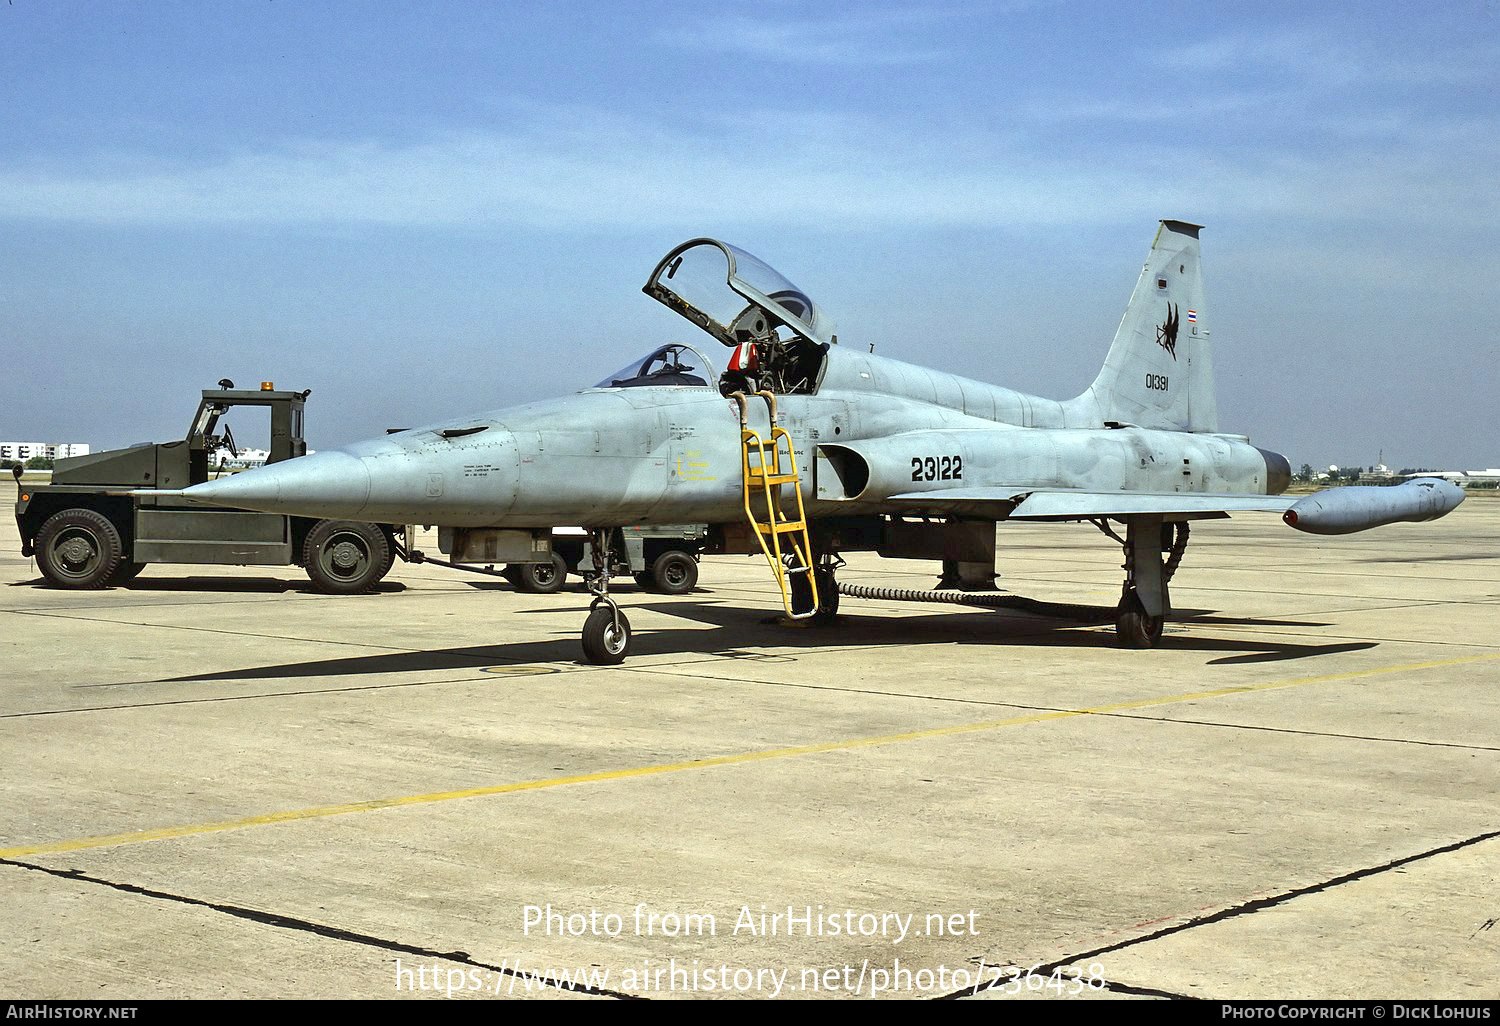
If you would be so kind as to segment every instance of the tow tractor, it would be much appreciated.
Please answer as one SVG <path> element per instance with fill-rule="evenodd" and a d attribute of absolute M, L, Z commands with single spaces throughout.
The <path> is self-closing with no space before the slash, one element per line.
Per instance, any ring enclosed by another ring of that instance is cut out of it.
<path fill-rule="evenodd" d="M 241 455 L 224 415 L 238 406 L 269 409 L 271 430 L 267 464 L 297 458 L 308 453 L 303 434 L 304 407 L 310 392 L 277 390 L 272 382 L 263 382 L 258 390 L 238 390 L 225 378 L 216 389 L 206 389 L 185 438 L 57 460 L 50 484 L 23 485 L 14 471 L 20 489 L 15 509 L 24 556 L 34 556 L 45 579 L 59 588 L 94 589 L 127 583 L 151 563 L 302 566 L 317 590 L 335 595 L 371 591 L 389 570 L 397 552 L 396 525 L 314 519 L 185 504 L 177 499 L 149 495 L 150 490 L 176 490 L 209 480 L 215 457 L 226 452 L 236 461 Z"/>
<path fill-rule="evenodd" d="M 227 378 L 205 391 L 185 439 L 159 444 L 146 444 L 57 460 L 50 484 L 23 485 L 19 467 L 14 471 L 19 489 L 16 514 L 24 556 L 35 556 L 45 580 L 60 588 L 93 589 L 126 584 L 151 563 L 302 566 L 318 592 L 348 594 L 372 591 L 398 558 L 502 577 L 523 591 L 549 593 L 562 589 L 568 573 L 583 573 L 593 557 L 584 531 L 563 528 L 507 558 L 514 560 L 497 571 L 490 555 L 450 543 L 451 561 L 430 557 L 416 548 L 413 526 L 315 519 L 186 504 L 170 496 L 156 497 L 150 491 L 180 489 L 209 480 L 216 457 L 242 458 L 225 415 L 238 406 L 269 409 L 271 432 L 266 464 L 302 457 L 309 451 L 303 435 L 304 409 L 310 391 L 283 391 L 264 381 L 258 390 L 238 390 Z M 641 587 L 675 595 L 693 590 L 706 531 L 704 524 L 620 528 L 612 551 L 619 554 L 614 572 L 631 572 Z"/>

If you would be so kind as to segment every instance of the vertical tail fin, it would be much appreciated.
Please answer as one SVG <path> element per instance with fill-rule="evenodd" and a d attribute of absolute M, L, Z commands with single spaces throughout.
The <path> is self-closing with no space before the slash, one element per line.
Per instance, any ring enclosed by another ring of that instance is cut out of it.
<path fill-rule="evenodd" d="M 1163 220 L 1102 368 L 1086 395 L 1091 394 L 1103 421 L 1125 423 L 1149 428 L 1204 432 L 1217 432 L 1217 410 L 1200 266 L 1198 226 L 1180 221 Z"/>

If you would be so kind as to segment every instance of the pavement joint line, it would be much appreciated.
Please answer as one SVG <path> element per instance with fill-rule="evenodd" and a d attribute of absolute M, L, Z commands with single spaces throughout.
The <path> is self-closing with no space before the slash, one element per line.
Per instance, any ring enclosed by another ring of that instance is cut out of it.
<path fill-rule="evenodd" d="M 218 695 L 209 697 L 69 708 L 32 710 L 0 714 L 0 720 L 87 713 L 119 711 L 222 702 L 264 700 L 291 697 L 303 697 L 422 686 L 484 682 L 492 679 L 493 673 L 485 667 L 478 675 L 395 683 L 343 686 L 235 695 Z M 697 658 L 677 658 L 673 661 L 629 667 L 608 667 L 566 662 L 548 663 L 496 660 L 491 666 L 519 667 L 548 666 L 556 673 L 601 672 L 611 669 L 623 669 L 632 672 L 672 673 L 675 668 L 689 668 L 725 658 L 709 653 Z M 819 648 L 809 653 L 788 654 L 785 658 L 792 659 L 829 652 L 845 653 L 881 648 L 877 645 Z M 132 687 L 175 682 L 156 680 L 144 680 L 75 686 L 79 688 Z M 725 680 L 761 685 L 773 682 L 683 672 L 679 675 L 695 680 Z M 423 650 L 409 650 L 418 654 Z"/>
<path fill-rule="evenodd" d="M 1415 738 L 1389 737 L 1297 729 L 1249 723 L 1241 724 L 1216 721 L 1178 718 L 1166 715 L 1152 716 L 1124 713 L 1110 713 L 1101 715 L 1119 719 L 1127 719 L 1164 724 L 1210 727 L 1272 733 L 1282 733 L 1310 737 L 1455 749 L 1471 751 L 1500 752 L 1500 747 L 1457 742 L 1424 740 Z"/>
<path fill-rule="evenodd" d="M 1379 864 L 1351 871 L 1319 882 L 1249 899 L 1204 915 L 1194 914 L 1184 921 L 1142 935 L 1103 945 L 1083 953 L 1033 967 L 1032 972 L 1049 976 L 1056 970 L 1098 958 L 1103 955 L 1161 939 L 1182 932 L 1267 910 L 1300 898 L 1359 881 L 1441 855 L 1455 852 L 1500 838 L 1500 830 L 1486 832 Z M 935 1000 L 951 1000 L 974 995 L 988 988 L 977 985 L 951 994 L 939 996 Z"/>
<path fill-rule="evenodd" d="M 1396 744 L 1406 744 L 1467 750 L 1500 752 L 1500 746 L 1473 745 L 1458 742 L 1430 741 L 1411 738 L 1388 737 L 1285 728 L 1256 724 L 1241 724 L 1218 721 L 1187 719 L 1165 716 L 1150 716 L 1126 713 L 1093 713 L 1099 717 L 1138 720 L 1144 722 L 1294 734 L 1302 736 Z M 701 674 L 678 674 L 696 679 L 711 680 L 748 685 L 834 691 L 845 694 L 858 694 L 881 697 L 1044 712 L 1066 712 L 1070 710 L 1054 706 L 1045 706 L 943 695 L 909 693 L 861 688 L 851 688 L 802 682 L 774 681 Z M 657 669 L 647 667 L 634 672 L 662 673 Z"/>
<path fill-rule="evenodd" d="M 1168 629 L 1185 629 L 1197 626 L 1202 626 L 1226 633 L 1265 635 L 1277 637 L 1301 637 L 1330 641 L 1348 641 L 1384 644 L 1428 645 L 1460 648 L 1483 649 L 1500 649 L 1500 645 L 1458 641 L 1443 641 L 1426 638 L 1391 638 L 1336 634 L 1313 631 L 1279 630 L 1262 627 L 1238 626 L 1220 623 L 1198 624 L 1191 620 L 1168 621 Z"/>
<path fill-rule="evenodd" d="M 15 611 L 20 615 L 110 624 L 115 626 L 188 631 L 267 640 L 373 649 L 388 652 L 419 653 L 427 650 L 405 648 L 331 639 L 294 637 L 181 624 L 165 624 L 143 623 L 105 618 L 30 611 Z"/>
<path fill-rule="evenodd" d="M 1015 960 L 989 956 L 977 959 L 980 966 L 979 974 L 986 977 L 993 972 L 995 977 L 987 982 L 982 981 L 958 992 L 935 995 L 926 1000 L 949 1001 L 994 991 L 1009 995 L 1019 995 L 1028 989 L 1029 978 L 1040 970 L 1040 963 L 1034 963 L 1028 971 L 1026 964 Z M 1200 1000 L 1196 996 L 1120 982 L 1101 979 L 1098 990 L 1129 995 L 1159 998 L 1169 1000 Z M 1048 979 L 1056 975 L 1062 975 L 1065 968 L 1077 974 L 1069 977 L 1067 985 L 1083 977 L 1077 966 L 1056 965 L 1054 972 L 1046 974 Z M 1071 994 L 1053 1000 L 1063 1000 L 1078 996 Z M 1035 993 L 1050 988 L 1044 987 L 1030 992 Z M 1012 986 L 1018 986 L 1015 992 L 1007 990 Z M 971 964 L 977 960 L 970 957 Z"/>
<path fill-rule="evenodd" d="M 115 626 L 189 631 L 259 639 L 364 648 L 385 652 L 422 654 L 431 650 L 426 648 L 411 648 L 370 644 L 365 642 L 345 641 L 335 639 L 307 638 L 241 631 L 236 631 L 185 624 L 165 624 L 143 623 L 99 617 L 71 615 L 49 612 L 19 610 L 21 611 L 0 611 L 47 618 L 76 620 L 94 623 L 105 623 Z M 882 647 L 875 643 L 852 643 L 843 645 L 833 644 L 818 646 L 818 651 L 851 652 Z M 576 613 L 575 609 L 543 610 L 543 612 Z M 571 636 L 571 632 L 554 632 L 554 636 Z M 677 614 L 663 613 L 672 617 Z"/>
<path fill-rule="evenodd" d="M 481 673 L 480 675 L 445 679 L 335 687 L 307 690 L 271 692 L 239 695 L 222 695 L 204 698 L 181 699 L 65 709 L 36 710 L 24 712 L 0 714 L 0 720 L 97 712 L 105 712 L 212 703 L 340 694 L 346 692 L 357 692 L 461 683 L 474 683 L 492 680 L 493 674 Z M 520 663 L 512 664 L 497 663 L 493 665 L 538 665 Z M 588 667 L 574 667 L 571 669 L 593 669 Z M 149 684 L 158 682 L 147 681 L 135 683 Z"/>
<path fill-rule="evenodd" d="M 126 611 L 168 609 L 186 607 L 196 608 L 226 606 L 253 605 L 264 599 L 284 598 L 287 593 L 277 592 L 266 592 L 236 597 L 224 597 L 187 601 L 137 602 L 126 604 L 98 602 L 81 605 L 51 605 L 35 607 L 27 606 L 0 608 L 0 612 L 23 614 L 33 613 L 40 614 L 61 611 L 121 610 Z"/>
<path fill-rule="evenodd" d="M 492 786 L 287 810 L 220 822 L 186 825 L 17 846 L 0 850 L 0 859 L 105 848 L 364 812 L 551 789 L 557 787 L 644 778 L 692 770 L 700 770 L 978 733 L 1011 727 L 1238 695 L 1500 659 L 1499 653 L 1340 672 L 1166 696 L 1157 696 L 1086 708 L 1038 713 L 996 720 L 733 754 L 616 770 L 541 779 Z"/>
<path fill-rule="evenodd" d="M 627 993 L 529 973 L 506 962 L 496 965 L 475 959 L 465 951 L 441 951 L 335 927 L 313 921 L 220 902 L 216 902 L 92 876 L 79 870 L 61 870 L 29 863 L 0 858 L 0 865 L 43 873 L 61 879 L 111 888 L 125 893 L 198 907 L 268 926 L 316 935 L 330 939 L 405 954 L 410 954 L 477 967 L 497 975 L 528 981 L 535 987 L 545 987 L 625 1000 L 639 1000 L 636 996 Z"/>

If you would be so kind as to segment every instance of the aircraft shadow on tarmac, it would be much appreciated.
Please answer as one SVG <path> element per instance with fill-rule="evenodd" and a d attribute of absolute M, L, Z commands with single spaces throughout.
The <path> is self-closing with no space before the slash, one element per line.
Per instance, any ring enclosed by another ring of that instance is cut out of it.
<path fill-rule="evenodd" d="M 832 627 L 790 626 L 767 616 L 768 610 L 710 601 L 665 600 L 626 608 L 627 615 L 641 609 L 673 616 L 713 628 L 674 628 L 639 631 L 633 637 L 632 658 L 666 655 L 701 656 L 758 660 L 786 658 L 781 652 L 756 651 L 761 648 L 815 651 L 827 647 L 863 647 L 989 643 L 998 646 L 1095 649 L 1115 647 L 1114 630 L 1083 630 L 1089 624 L 1010 611 L 975 610 L 905 618 L 842 612 Z M 175 683 L 348 676 L 478 669 L 492 666 L 581 662 L 578 638 L 570 632 L 567 636 L 549 640 L 390 653 L 288 663 L 163 678 L 155 683 Z M 1316 644 L 1275 637 L 1240 639 L 1194 636 L 1194 624 L 1317 626 L 1303 621 L 1269 621 L 1216 617 L 1195 609 L 1185 622 L 1186 630 L 1169 630 L 1161 649 L 1223 654 L 1209 665 L 1295 660 L 1373 648 L 1374 642 Z M 581 610 L 571 605 L 521 611 L 515 615 L 546 613 L 579 616 Z M 1122 658 L 1139 659 L 1144 664 L 1152 658 L 1151 651 L 1121 652 Z"/>

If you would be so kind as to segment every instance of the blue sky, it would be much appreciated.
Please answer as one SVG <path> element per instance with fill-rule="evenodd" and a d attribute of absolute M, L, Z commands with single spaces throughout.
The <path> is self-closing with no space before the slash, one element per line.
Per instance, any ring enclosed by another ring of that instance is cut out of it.
<path fill-rule="evenodd" d="M 575 390 L 660 341 L 694 340 L 694 330 L 638 291 L 656 260 L 683 238 L 713 234 L 753 251 L 810 291 L 837 321 L 843 343 L 1058 398 L 1078 393 L 1099 367 L 1160 216 L 1202 222 L 1209 322 L 1215 337 L 1222 426 L 1300 462 L 1468 467 L 1499 465 L 1500 4 L 1064 3 L 412 3 L 11 0 L 0 16 L 0 438 L 115 445 L 182 434 L 199 390 L 222 377 L 311 389 L 309 440 L 324 448 L 406 425 Z"/>

